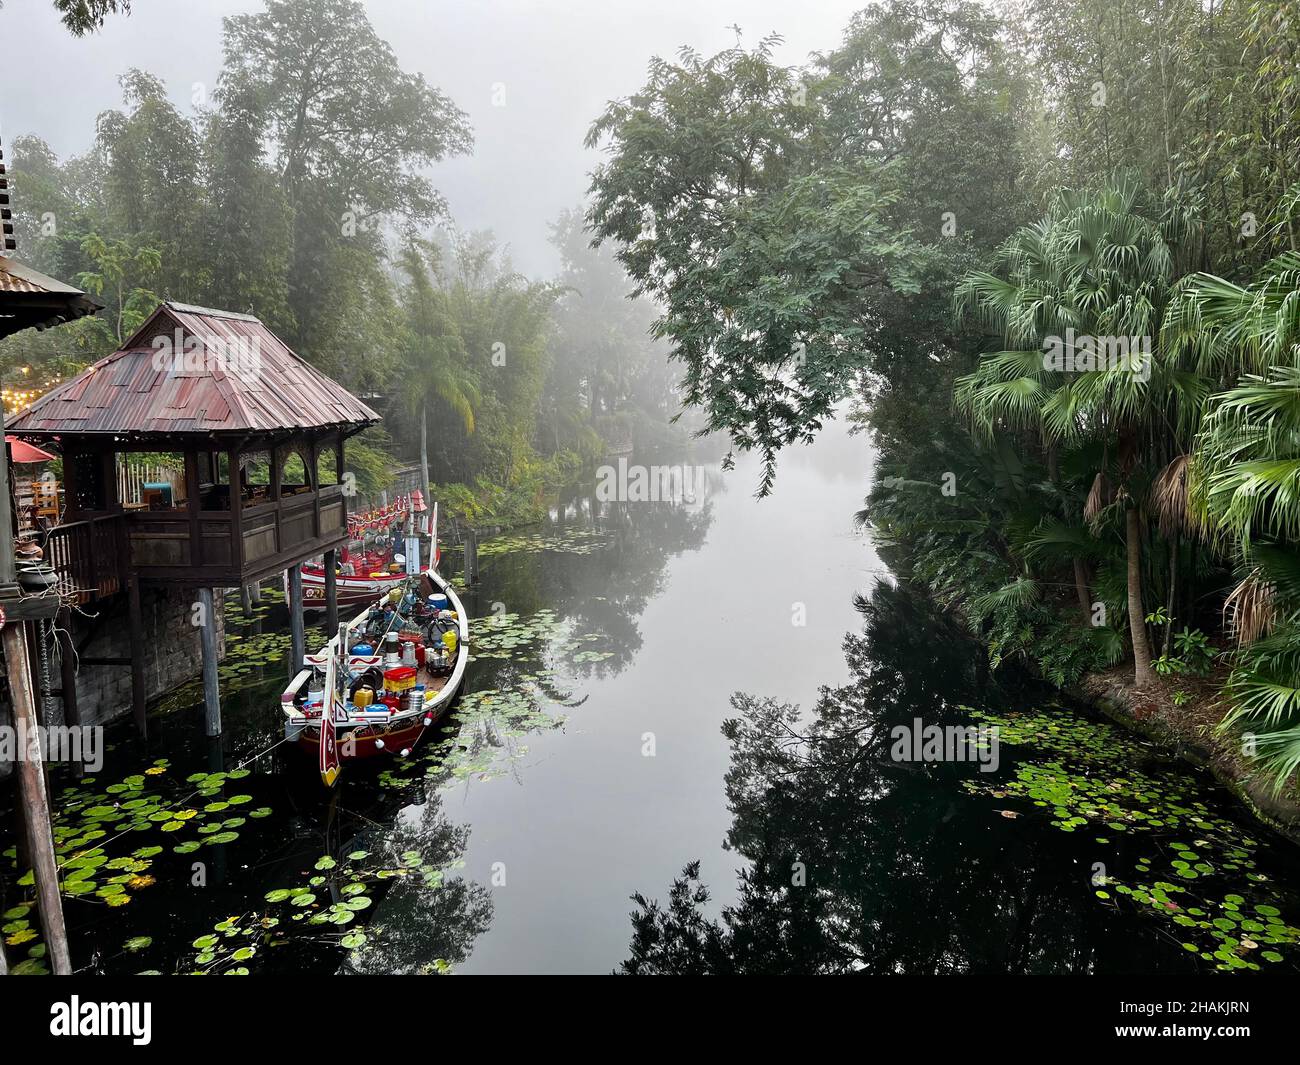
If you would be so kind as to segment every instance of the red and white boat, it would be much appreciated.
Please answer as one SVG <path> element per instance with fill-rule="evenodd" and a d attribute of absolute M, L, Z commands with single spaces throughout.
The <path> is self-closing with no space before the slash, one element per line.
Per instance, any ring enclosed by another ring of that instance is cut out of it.
<path fill-rule="evenodd" d="M 421 493 L 417 491 L 409 497 L 404 497 L 391 506 L 349 519 L 349 530 L 354 538 L 342 552 L 336 576 L 336 596 L 339 607 L 369 605 L 394 588 L 401 587 L 407 576 L 404 556 L 395 556 L 389 548 L 366 548 L 362 539 L 367 532 L 378 529 L 387 537 L 392 526 L 405 524 L 408 515 L 423 513 L 426 509 Z M 322 561 L 312 561 L 301 564 L 303 612 L 326 610 L 326 574 Z M 436 568 L 439 558 L 437 543 L 437 506 L 435 502 L 432 514 L 430 539 L 434 554 L 430 565 Z M 286 602 L 289 593 L 285 576 Z"/>
<path fill-rule="evenodd" d="M 469 629 L 464 607 L 451 585 L 431 568 L 420 575 L 400 575 L 401 607 L 388 602 L 391 589 L 358 615 L 317 654 L 304 656 L 303 667 L 280 697 L 287 738 L 316 754 L 326 783 L 332 784 L 342 763 L 385 754 L 405 756 L 452 703 L 462 683 L 468 659 Z M 419 646 L 417 665 L 385 669 L 382 644 L 389 632 L 400 633 L 400 642 Z M 404 672 L 401 692 L 387 690 L 396 671 Z M 376 630 L 376 612 L 383 616 L 392 611 L 383 633 Z M 373 653 L 352 653 L 359 646 L 368 646 Z M 372 698 L 357 698 L 369 684 Z M 382 676 L 383 691 L 373 690 Z"/>
<path fill-rule="evenodd" d="M 354 554 L 351 563 L 344 562 L 343 567 L 353 566 L 354 572 L 348 573 L 345 568 L 336 574 L 336 594 L 339 607 L 367 606 L 394 588 L 401 587 L 407 576 L 401 569 L 400 563 L 391 562 L 392 556 L 367 551 L 361 557 L 365 560 L 358 565 Z M 301 567 L 303 603 L 304 612 L 326 610 L 326 578 L 324 566 L 318 562 L 304 562 Z M 392 565 L 398 565 L 398 572 L 389 571 Z"/>

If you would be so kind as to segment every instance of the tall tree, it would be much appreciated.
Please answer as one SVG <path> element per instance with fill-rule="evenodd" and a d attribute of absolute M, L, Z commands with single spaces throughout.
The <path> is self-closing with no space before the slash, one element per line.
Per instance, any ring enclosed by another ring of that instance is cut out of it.
<path fill-rule="evenodd" d="M 127 110 L 102 112 L 97 122 L 97 143 L 108 165 L 104 188 L 110 223 L 117 232 L 148 240 L 157 247 L 161 257 L 160 278 L 163 294 L 175 299 L 191 298 L 206 286 L 211 273 L 201 238 L 201 218 L 204 204 L 199 143 L 193 123 L 171 103 L 159 78 L 134 68 L 119 78 Z"/>
<path fill-rule="evenodd" d="M 1042 432 L 1047 439 L 1076 445 L 1089 439 L 1101 443 L 1106 461 L 1096 472 L 1084 516 L 1095 522 L 1114 507 L 1122 511 L 1127 549 L 1127 606 L 1137 685 L 1156 682 L 1143 608 L 1143 548 L 1146 494 L 1162 453 L 1155 445 L 1180 418 L 1179 405 L 1197 405 L 1206 388 L 1197 376 L 1178 373 L 1155 350 L 1162 318 L 1178 275 L 1179 237 L 1186 229 L 1178 215 L 1162 218 L 1135 178 L 1125 175 L 1095 192 L 1063 193 L 1047 220 L 1017 232 L 999 254 L 1003 272 L 973 271 L 958 288 L 957 302 L 997 335 L 1004 349 L 984 356 L 975 372 L 957 382 L 956 399 L 981 431 L 1029 429 Z"/>
<path fill-rule="evenodd" d="M 269 157 L 292 218 L 292 256 L 288 279 L 289 299 L 299 347 L 313 354 L 333 353 L 341 333 L 355 331 L 368 312 L 350 267 L 359 253 L 374 261 L 383 255 L 382 230 L 386 220 L 408 229 L 423 225 L 445 212 L 444 202 L 424 170 L 431 163 L 469 149 L 473 141 L 463 113 L 419 74 L 403 72 L 390 46 L 376 34 L 358 0 L 267 0 L 265 11 L 224 19 L 224 67 L 216 97 L 232 123 L 251 115 L 266 135 Z M 383 334 L 371 335 L 375 344 L 384 344 Z"/>
<path fill-rule="evenodd" d="M 611 158 L 595 171 L 589 217 L 598 239 L 616 241 L 619 257 L 639 288 L 664 306 L 655 328 L 685 367 L 683 397 L 706 412 L 706 428 L 727 433 L 737 448 L 762 454 L 761 495 L 772 486 L 778 449 L 789 442 L 810 439 L 876 359 L 896 354 L 898 334 L 890 327 L 908 317 L 913 300 L 941 269 L 940 241 L 982 239 L 1014 219 L 1015 213 L 997 209 L 1015 201 L 1021 153 L 1013 122 L 1016 79 L 1003 63 L 994 25 L 983 8 L 962 2 L 902 3 L 854 19 L 842 49 L 801 70 L 779 67 L 770 58 L 777 39 L 766 39 L 750 52 L 737 46 L 707 59 L 684 48 L 675 63 L 656 58 L 643 90 L 611 105 L 589 130 L 588 145 L 606 145 Z"/>

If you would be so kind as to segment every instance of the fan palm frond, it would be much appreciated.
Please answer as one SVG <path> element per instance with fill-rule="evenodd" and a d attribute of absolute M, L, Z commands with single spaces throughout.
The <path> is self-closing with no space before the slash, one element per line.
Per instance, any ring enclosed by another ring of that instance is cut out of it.
<path fill-rule="evenodd" d="M 1084 505 L 1083 516 L 1088 523 L 1095 523 L 1100 516 L 1102 511 L 1112 501 L 1112 492 L 1110 484 L 1104 471 L 1098 471 L 1094 478 Z"/>
<path fill-rule="evenodd" d="M 1273 629 L 1276 619 L 1273 585 L 1261 575 L 1260 569 L 1256 567 L 1236 585 L 1225 601 L 1222 612 L 1226 629 L 1233 637 L 1239 646 L 1246 646 L 1254 643 Z"/>
<path fill-rule="evenodd" d="M 1194 515 L 1189 510 L 1188 477 L 1189 455 L 1180 455 L 1171 461 L 1155 478 L 1149 498 L 1161 532 L 1167 537 L 1173 537 L 1188 530 L 1192 526 Z"/>

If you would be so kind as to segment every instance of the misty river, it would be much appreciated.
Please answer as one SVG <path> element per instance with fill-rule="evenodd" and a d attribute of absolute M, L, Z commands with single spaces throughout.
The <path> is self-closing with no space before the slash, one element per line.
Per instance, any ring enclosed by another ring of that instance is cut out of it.
<path fill-rule="evenodd" d="M 367 770 L 348 767 L 330 795 L 307 760 L 281 740 L 277 702 L 288 639 L 283 607 L 273 596 L 249 618 L 228 598 L 224 745 L 206 748 L 199 691 L 185 688 L 156 705 L 147 750 L 119 723 L 104 771 L 78 782 L 56 773 L 57 844 L 65 856 L 102 846 L 66 906 L 76 967 L 111 972 L 588 972 L 673 970 L 673 943 L 691 940 L 690 965 L 713 971 L 1179 971 L 1226 966 L 1293 972 L 1300 864 L 1204 775 L 1168 762 L 1147 746 L 1024 679 L 991 680 L 981 652 L 951 621 L 895 583 L 853 519 L 870 474 L 867 442 L 831 424 L 814 444 L 784 454 L 773 495 L 757 501 L 755 462 L 722 473 L 713 462 L 695 501 L 603 502 L 591 487 L 565 493 L 546 524 L 483 541 L 479 582 L 467 593 L 473 657 L 459 705 L 413 755 Z M 1002 730 L 997 772 L 969 766 L 889 766 L 877 755 L 889 724 L 975 719 Z M 1231 962 L 1248 936 L 1265 959 Z M 460 552 L 447 550 L 443 570 L 455 574 Z"/>

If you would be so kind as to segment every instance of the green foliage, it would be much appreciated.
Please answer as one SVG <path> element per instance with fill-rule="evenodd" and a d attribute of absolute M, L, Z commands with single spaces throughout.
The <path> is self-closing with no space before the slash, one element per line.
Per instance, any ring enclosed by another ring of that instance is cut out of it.
<path fill-rule="evenodd" d="M 111 351 L 135 332 L 160 302 L 158 296 L 144 285 L 158 273 L 162 258 L 157 248 L 127 240 L 107 240 L 91 232 L 81 243 L 82 250 L 93 265 L 93 269 L 79 273 L 77 280 L 87 293 L 105 303 L 105 314 L 92 319 L 88 327 L 99 339 L 102 350 Z"/>
<path fill-rule="evenodd" d="M 373 426 L 348 440 L 345 449 L 346 474 L 350 472 L 355 478 L 355 489 L 360 494 L 373 497 L 392 484 L 391 439 L 381 426 Z"/>
<path fill-rule="evenodd" d="M 641 422 L 626 417 L 631 389 L 653 420 L 666 421 L 669 387 L 662 361 L 653 369 L 644 307 L 617 328 L 621 351 L 599 363 L 601 397 L 588 414 L 542 400 L 552 366 L 553 307 L 560 287 L 522 278 L 486 235 L 456 236 L 443 248 L 419 236 L 428 223 L 446 218 L 445 203 L 428 176 L 429 164 L 471 148 L 467 118 L 442 92 L 403 70 L 356 0 L 268 0 L 263 9 L 224 22 L 224 65 L 213 96 L 188 115 L 173 105 L 157 77 L 135 68 L 122 75 L 123 107 L 101 114 L 94 149 L 63 163 L 38 138 L 21 138 L 16 146 L 21 235 L 28 260 L 57 276 L 76 279 L 107 306 L 103 314 L 50 335 L 32 333 L 4 342 L 0 362 L 43 387 L 115 348 L 163 298 L 255 313 L 304 357 L 358 393 L 394 397 L 385 408 L 387 434 L 371 431 L 349 445 L 349 462 L 359 491 L 372 494 L 390 481 L 390 468 L 418 448 L 421 420 L 428 426 L 432 478 L 502 486 L 512 497 L 489 508 L 494 513 L 534 513 L 540 480 L 534 448 L 539 441 L 565 467 L 574 450 L 590 462 L 604 451 L 597 426 L 619 432 Z M 571 220 L 567 243 L 571 274 L 601 301 L 565 331 L 566 352 L 600 344 L 599 320 L 626 279 L 606 255 L 597 268 L 582 260 L 580 220 Z M 639 362 L 644 372 L 624 373 L 618 362 Z M 558 390 L 567 365 L 553 375 Z"/>
<path fill-rule="evenodd" d="M 1262 769 L 1272 780 L 1276 790 L 1280 791 L 1300 766 L 1300 627 L 1293 622 L 1281 627 L 1272 634 L 1238 651 L 1224 692 L 1231 706 L 1221 725 L 1222 729 L 1240 732 L 1251 739 Z"/>
<path fill-rule="evenodd" d="M 1218 651 L 1210 644 L 1208 636 L 1199 629 L 1190 629 L 1185 626 L 1174 638 L 1175 645 L 1186 671 L 1198 676 L 1208 675 Z"/>
<path fill-rule="evenodd" d="M 80 37 L 100 29 L 109 15 L 118 13 L 129 14 L 131 9 L 131 0 L 53 0 L 54 9 L 60 14 L 62 23 L 73 36 Z"/>
<path fill-rule="evenodd" d="M 569 483 L 588 463 L 580 456 L 571 452 L 559 452 L 544 460 L 532 459 L 516 472 L 515 480 L 508 485 L 496 483 L 480 475 L 472 484 L 458 483 L 431 484 L 431 496 L 438 500 L 441 513 L 474 527 L 493 525 L 514 527 L 535 523 L 545 517 L 548 491 Z"/>
<path fill-rule="evenodd" d="M 654 331 L 671 342 L 673 358 L 684 364 L 683 398 L 705 412 L 707 429 L 726 433 L 735 447 L 763 456 L 760 495 L 771 489 L 779 447 L 811 439 L 866 369 L 893 356 L 894 327 L 933 297 L 923 289 L 946 257 L 915 230 L 922 225 L 934 241 L 944 238 L 944 211 L 990 196 L 1000 205 L 1019 157 L 1006 110 L 1014 93 L 992 25 L 982 9 L 962 2 L 895 6 L 855 17 L 842 48 L 802 70 L 780 67 L 770 59 L 776 38 L 763 39 L 752 52 L 736 47 L 707 58 L 683 48 L 676 62 L 654 59 L 647 84 L 634 96 L 612 104 L 590 129 L 588 144 L 606 144 L 611 157 L 595 172 L 588 218 L 599 240 L 612 240 L 639 293 L 651 294 L 664 306 Z M 962 232 L 999 233 L 1006 220 L 970 225 L 980 213 L 972 207 Z"/>

